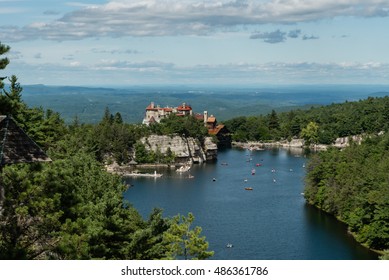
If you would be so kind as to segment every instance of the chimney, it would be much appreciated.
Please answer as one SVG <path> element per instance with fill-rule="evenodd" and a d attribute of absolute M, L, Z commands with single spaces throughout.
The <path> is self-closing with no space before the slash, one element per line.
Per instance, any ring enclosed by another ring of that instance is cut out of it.
<path fill-rule="evenodd" d="M 208 112 L 206 111 L 204 111 L 204 122 L 206 125 L 208 118 Z"/>

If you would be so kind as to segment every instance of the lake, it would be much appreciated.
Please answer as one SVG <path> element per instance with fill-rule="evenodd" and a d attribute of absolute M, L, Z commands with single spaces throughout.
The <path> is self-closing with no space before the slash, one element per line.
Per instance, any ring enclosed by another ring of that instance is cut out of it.
<path fill-rule="evenodd" d="M 301 150 L 270 149 L 250 152 L 242 149 L 227 149 L 219 152 L 218 162 L 194 165 L 188 173 L 179 174 L 173 170 L 157 170 L 165 175 L 159 178 L 127 178 L 127 182 L 133 186 L 126 191 L 125 197 L 146 219 L 153 208 L 163 208 L 165 216 L 173 216 L 179 213 L 185 215 L 191 211 L 195 217 L 195 225 L 200 225 L 210 245 L 209 249 L 215 251 L 214 259 L 222 260 L 237 259 L 255 260 L 259 259 L 272 260 L 326 260 L 377 259 L 377 255 L 358 244 L 347 232 L 346 226 L 332 217 L 305 203 L 302 193 L 304 189 L 305 166 L 308 160 Z M 233 244 L 233 248 L 226 248 L 228 243 Z M 189 179 L 189 173 L 194 177 Z M 254 168 L 255 174 L 251 175 Z"/>

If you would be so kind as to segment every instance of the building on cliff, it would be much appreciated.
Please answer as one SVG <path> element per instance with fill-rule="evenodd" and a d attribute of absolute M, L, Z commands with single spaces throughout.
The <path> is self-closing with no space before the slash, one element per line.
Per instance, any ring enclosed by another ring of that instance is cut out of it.
<path fill-rule="evenodd" d="M 158 123 L 163 119 L 172 114 L 176 114 L 178 116 L 182 116 L 193 115 L 193 112 L 191 106 L 184 103 L 181 105 L 177 107 L 161 107 L 158 105 L 156 106 L 152 101 L 146 108 L 145 116 L 142 123 L 148 125 L 155 123 Z"/>
<path fill-rule="evenodd" d="M 142 123 L 148 125 L 155 123 L 159 123 L 163 119 L 167 117 L 172 114 L 179 116 L 193 116 L 197 119 L 203 121 L 208 130 L 208 134 L 217 138 L 219 147 L 231 147 L 231 137 L 229 132 L 226 127 L 222 124 L 218 124 L 215 115 L 208 115 L 208 112 L 206 111 L 202 114 L 199 113 L 193 114 L 193 110 L 191 106 L 183 102 L 179 107 L 168 107 L 170 106 L 162 107 L 153 103 L 155 102 L 151 102 L 146 108 L 145 116 Z"/>
<path fill-rule="evenodd" d="M 142 123 L 148 125 L 155 123 L 159 123 L 163 119 L 172 114 L 176 114 L 178 116 L 193 116 L 197 119 L 203 121 L 208 130 L 209 135 L 214 136 L 218 139 L 218 147 L 231 147 L 231 137 L 229 132 L 226 127 L 222 124 L 218 124 L 216 117 L 213 115 L 208 115 L 208 112 L 206 111 L 202 114 L 199 113 L 193 114 L 193 110 L 191 106 L 185 103 L 177 107 L 161 107 L 151 102 L 146 108 L 145 116 Z"/>
<path fill-rule="evenodd" d="M 231 147 L 231 138 L 230 133 L 226 127 L 222 124 L 218 124 L 216 117 L 212 114 L 209 116 L 207 111 L 204 111 L 204 114 L 196 114 L 195 117 L 200 120 L 204 120 L 204 125 L 206 126 L 208 130 L 208 134 L 211 136 L 215 136 L 217 138 L 218 142 L 218 147 Z"/>

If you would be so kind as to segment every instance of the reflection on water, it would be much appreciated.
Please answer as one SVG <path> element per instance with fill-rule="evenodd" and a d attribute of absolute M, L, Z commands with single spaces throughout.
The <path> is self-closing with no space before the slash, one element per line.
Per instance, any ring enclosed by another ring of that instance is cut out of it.
<path fill-rule="evenodd" d="M 146 178 L 135 178 L 127 179 L 128 183 L 134 185 L 124 195 L 139 211 L 146 218 L 154 207 L 163 208 L 165 216 L 170 216 L 192 212 L 196 219 L 195 223 L 203 228 L 203 232 L 210 244 L 210 249 L 215 251 L 214 259 L 373 259 L 378 257 L 356 243 L 348 234 L 343 224 L 312 207 L 307 206 L 301 194 L 304 189 L 303 181 L 307 159 L 302 149 L 273 149 L 249 152 L 245 150 L 229 149 L 219 152 L 218 162 L 193 166 L 189 172 L 194 178 L 189 178 L 188 173 L 179 174 L 173 170 L 157 170 L 165 175 L 156 179 Z M 254 168 L 256 175 L 251 175 Z M 226 245 L 231 244 L 234 246 L 230 248 Z"/>

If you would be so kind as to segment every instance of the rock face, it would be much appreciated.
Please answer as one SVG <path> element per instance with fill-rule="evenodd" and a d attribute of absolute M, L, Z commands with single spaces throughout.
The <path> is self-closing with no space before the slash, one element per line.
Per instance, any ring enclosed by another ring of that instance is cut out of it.
<path fill-rule="evenodd" d="M 145 146 L 147 150 L 151 150 L 155 152 L 158 150 L 163 154 L 166 154 L 169 148 L 175 154 L 176 158 L 176 163 L 182 164 L 189 163 L 203 163 L 203 162 L 216 159 L 217 155 L 217 147 L 210 137 L 206 138 L 204 146 L 204 150 L 203 148 L 198 140 L 191 137 L 185 138 L 186 137 L 176 136 L 156 135 L 152 135 L 141 139 L 141 141 Z"/>
<path fill-rule="evenodd" d="M 217 144 L 214 143 L 212 137 L 206 137 L 204 143 L 204 151 L 206 156 L 206 160 L 209 161 L 216 160 L 217 158 L 217 153 L 218 151 Z"/>
<path fill-rule="evenodd" d="M 349 146 L 350 142 L 353 141 L 354 143 L 361 144 L 363 137 L 362 135 L 353 135 L 355 136 L 340 137 L 336 139 L 333 145 L 334 146 L 338 148 L 343 148 Z"/>

